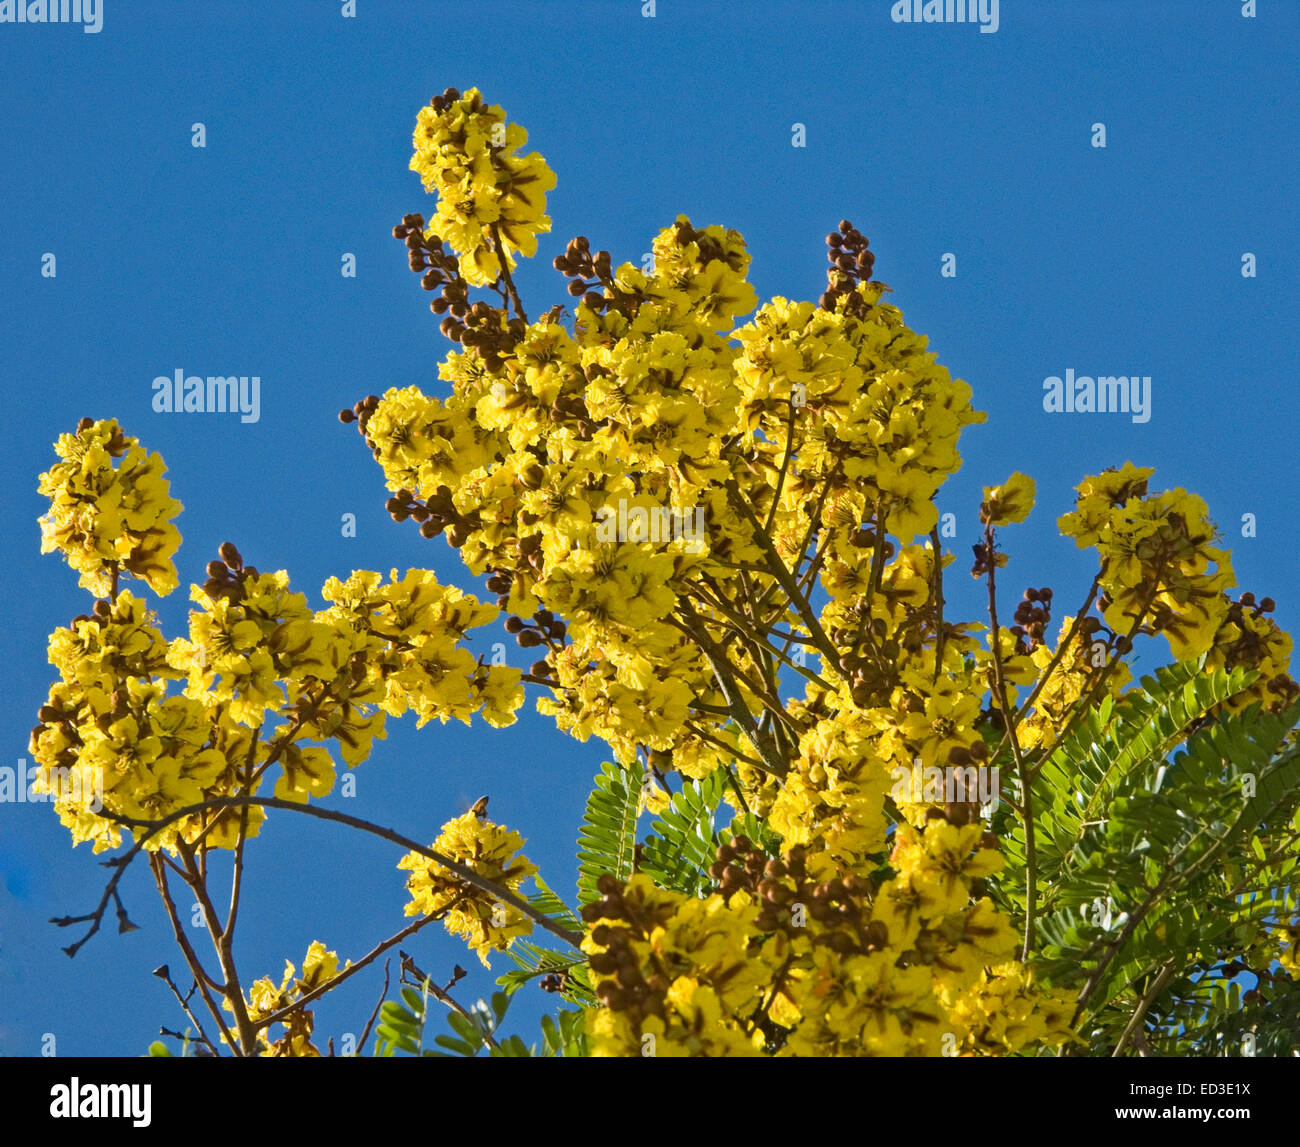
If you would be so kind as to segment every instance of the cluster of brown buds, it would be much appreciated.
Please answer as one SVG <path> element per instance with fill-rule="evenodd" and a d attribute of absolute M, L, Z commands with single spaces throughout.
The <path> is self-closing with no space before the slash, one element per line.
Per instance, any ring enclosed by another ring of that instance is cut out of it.
<path fill-rule="evenodd" d="M 589 441 L 593 436 L 597 428 L 597 423 L 593 421 L 586 405 L 584 396 L 577 392 L 557 396 L 550 409 L 551 417 L 557 421 L 565 421 L 572 425 L 576 437 L 582 441 Z M 584 367 L 584 375 L 588 382 L 603 374 L 611 373 L 597 362 Z M 608 425 L 610 420 L 606 419 L 600 425 Z"/>
<path fill-rule="evenodd" d="M 941 817 L 957 827 L 978 821 L 981 807 L 978 790 L 971 792 L 967 786 L 970 774 L 964 770 L 989 768 L 990 755 L 987 745 L 981 740 L 977 740 L 968 748 L 957 746 L 949 751 L 948 760 L 950 768 L 954 770 L 957 783 L 951 795 L 954 799 L 945 801 L 943 811 L 935 808 L 928 811 L 927 818 Z M 985 847 L 993 846 L 985 843 Z"/>
<path fill-rule="evenodd" d="M 498 607 L 504 609 L 508 606 L 509 595 L 513 582 L 513 575 L 507 570 L 497 570 L 486 579 L 486 587 L 489 591 L 498 595 Z"/>
<path fill-rule="evenodd" d="M 720 846 L 710 872 L 718 882 L 718 891 L 725 896 L 741 888 L 759 897 L 760 911 L 754 926 L 765 932 L 801 928 L 798 911 L 819 924 L 812 941 L 838 952 L 869 952 L 886 945 L 888 937 L 885 925 L 870 920 L 870 884 L 855 874 L 814 883 L 807 874 L 803 846 L 793 847 L 784 859 L 768 857 L 743 836 L 737 836 L 730 845 Z"/>
<path fill-rule="evenodd" d="M 867 307 L 856 294 L 857 284 L 871 281 L 874 265 L 874 255 L 869 249 L 869 240 L 847 220 L 841 220 L 837 231 L 826 235 L 830 267 L 827 273 L 827 290 L 819 299 L 821 309 L 832 310 L 841 297 L 849 296 L 848 311 L 858 317 L 865 315 Z"/>
<path fill-rule="evenodd" d="M 566 624 L 547 609 L 538 609 L 531 624 L 514 615 L 508 616 L 505 622 L 506 632 L 513 635 L 521 648 L 548 647 L 551 653 L 563 645 L 567 629 Z M 553 673 L 549 655 L 533 663 L 529 671 L 531 676 L 548 680 Z"/>
<path fill-rule="evenodd" d="M 629 926 L 601 923 L 592 928 L 591 939 L 606 949 L 589 957 L 589 966 L 596 975 L 603 978 L 596 984 L 595 993 L 610 1010 L 628 1013 L 634 1023 L 651 1014 L 664 1018 L 666 993 L 671 983 L 663 971 L 657 969 L 647 978 L 634 946 L 635 939 L 646 934 L 647 929 L 638 905 L 626 901 L 624 885 L 608 872 L 600 877 L 596 885 L 601 897 L 583 907 L 581 915 L 588 924 L 600 920 L 626 921 Z"/>
<path fill-rule="evenodd" d="M 842 656 L 841 662 L 850 679 L 850 692 L 855 704 L 864 707 L 880 702 L 897 684 L 897 669 L 902 653 L 902 646 L 896 638 L 886 636 L 883 619 L 876 618 L 869 627 L 875 638 L 871 643 L 865 642 Z"/>
<path fill-rule="evenodd" d="M 453 103 L 461 98 L 461 92 L 453 87 L 447 87 L 441 95 L 433 97 L 430 102 L 435 111 L 440 112 L 444 111 Z M 475 96 L 470 110 L 477 110 L 481 105 L 481 97 Z"/>
<path fill-rule="evenodd" d="M 741 267 L 740 256 L 734 252 L 729 256 L 721 243 L 708 235 L 706 231 L 695 228 L 682 219 L 674 224 L 675 240 L 683 247 L 693 244 L 697 247 L 700 262 L 705 265 L 718 260 L 726 261 L 733 271 L 739 271 Z"/>
<path fill-rule="evenodd" d="M 516 545 L 519 567 L 527 566 L 535 570 L 540 570 L 544 563 L 544 555 L 542 543 L 542 538 L 540 534 L 529 534 L 518 539 Z"/>
<path fill-rule="evenodd" d="M 485 369 L 492 374 L 499 372 L 506 356 L 510 354 L 526 333 L 527 325 L 521 317 L 506 318 L 502 309 L 481 300 L 472 304 L 461 319 L 451 316 L 444 318 L 439 330 L 450 340 L 476 349 L 483 359 Z"/>
<path fill-rule="evenodd" d="M 441 239 L 425 234 L 425 219 L 419 213 L 404 215 L 402 222 L 393 228 L 394 237 L 403 241 L 408 249 L 411 271 L 420 274 L 423 289 L 440 293 L 429 305 L 434 314 L 443 316 L 440 329 L 445 337 L 464 346 L 478 348 L 490 373 L 499 370 L 504 356 L 510 352 L 525 333 L 526 325 L 520 317 L 505 320 L 503 311 L 483 301 L 471 303 L 469 299 L 469 285 L 460 274 L 457 256 L 445 249 Z"/>
<path fill-rule="evenodd" d="M 584 236 L 577 236 L 568 242 L 565 253 L 554 258 L 553 267 L 571 280 L 568 285 L 568 293 L 575 298 L 582 298 L 583 302 L 594 310 L 598 310 L 606 301 L 604 296 L 594 290 L 595 285 L 612 285 L 612 263 L 610 253 L 600 249 L 593 258 L 588 239 Z"/>
<path fill-rule="evenodd" d="M 1265 597 L 1257 601 L 1256 596 L 1250 592 L 1244 592 L 1236 602 L 1232 603 L 1229 608 L 1229 618 L 1235 621 L 1240 621 L 1243 609 L 1250 609 L 1254 617 L 1273 612 L 1276 607 L 1275 601 L 1270 597 Z"/>
<path fill-rule="evenodd" d="M 756 846 L 745 835 L 737 835 L 730 844 L 722 844 L 717 848 L 715 862 L 709 867 L 709 874 L 717 883 L 717 889 L 725 898 L 739 890 L 756 893 L 769 860 L 765 852 Z"/>
<path fill-rule="evenodd" d="M 353 408 L 340 410 L 337 416 L 340 422 L 346 424 L 357 423 L 359 432 L 366 438 L 367 445 L 374 451 L 378 449 L 366 433 L 368 421 L 377 408 L 381 400 L 378 395 L 369 395 L 354 404 Z"/>
<path fill-rule="evenodd" d="M 605 250 L 599 250 L 592 256 L 588 239 L 584 236 L 577 236 L 568 242 L 565 253 L 554 258 L 552 266 L 570 280 L 567 289 L 570 296 L 579 300 L 596 314 L 602 314 L 609 310 L 617 310 L 630 316 L 639 300 L 638 295 L 620 290 L 614 283 L 611 254 Z"/>
<path fill-rule="evenodd" d="M 1132 640 L 1126 636 L 1118 636 L 1113 633 L 1098 618 L 1086 616 L 1079 623 L 1079 631 L 1082 642 L 1091 648 L 1099 643 L 1106 645 L 1108 649 L 1113 647 L 1114 651 L 1121 654 L 1129 652 L 1132 647 Z"/>
<path fill-rule="evenodd" d="M 63 737 L 63 746 L 57 754 L 54 762 L 57 767 L 68 768 L 77 765 L 78 751 L 83 742 L 78 727 L 79 715 L 87 703 L 83 700 L 74 702 L 55 697 L 39 707 L 37 717 L 39 722 L 31 729 L 31 744 L 36 745 L 47 726 L 60 726 Z M 107 602 L 96 602 L 94 619 L 102 624 L 108 617 Z M 116 690 L 109 701 L 116 710 L 120 694 Z M 92 620 L 89 616 L 83 615 L 73 620 L 79 621 Z M 106 607 L 103 613 L 98 607 L 102 605 Z M 20 785 L 27 782 L 19 780 Z"/>
<path fill-rule="evenodd" d="M 456 510 L 450 488 L 443 484 L 423 503 L 409 490 L 403 489 L 385 501 L 385 508 L 393 520 L 400 523 L 409 519 L 419 523 L 422 537 L 432 539 L 446 531 L 449 544 L 457 549 L 464 545 L 470 532 L 479 525 L 477 514 L 463 515 Z"/>
<path fill-rule="evenodd" d="M 1230 602 L 1226 620 L 1236 626 L 1240 636 L 1224 649 L 1226 666 L 1230 669 L 1242 664 L 1248 667 L 1258 666 L 1267 654 L 1265 640 L 1244 623 L 1247 611 L 1255 620 L 1274 611 L 1276 603 L 1270 596 L 1257 600 L 1253 593 L 1244 592 L 1237 601 Z M 1300 687 L 1288 674 L 1279 674 L 1267 682 L 1269 692 L 1281 699 L 1275 711 L 1300 696 Z"/>
<path fill-rule="evenodd" d="M 212 600 L 223 598 L 233 604 L 244 599 L 244 581 L 258 576 L 257 568 L 243 565 L 242 557 L 233 543 L 225 542 L 219 548 L 220 560 L 211 561 L 206 568 L 207 578 L 202 587 L 204 593 Z"/>
<path fill-rule="evenodd" d="M 1038 589 L 1028 588 L 1016 609 L 1010 631 L 1017 639 L 1016 654 L 1028 653 L 1044 642 L 1044 636 L 1051 617 L 1051 606 L 1053 591 L 1049 588 Z"/>
<path fill-rule="evenodd" d="M 392 229 L 393 237 L 404 242 L 409 252 L 409 264 L 412 272 L 421 274 L 421 288 L 431 291 L 441 289 L 439 297 L 430 304 L 434 314 L 444 314 L 450 310 L 455 317 L 463 317 L 469 306 L 468 285 L 460 275 L 456 254 L 445 251 L 441 238 L 426 235 L 424 217 L 416 212 L 404 216 L 401 222 Z"/>

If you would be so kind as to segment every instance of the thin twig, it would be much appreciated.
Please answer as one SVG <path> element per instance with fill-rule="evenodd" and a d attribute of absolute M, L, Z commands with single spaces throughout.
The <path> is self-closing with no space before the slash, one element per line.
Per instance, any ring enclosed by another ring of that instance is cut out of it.
<path fill-rule="evenodd" d="M 451 996 L 447 989 L 439 986 L 427 974 L 423 973 L 409 956 L 402 953 L 402 970 L 404 974 L 408 972 L 416 978 L 416 983 L 412 985 L 422 988 L 445 1006 L 461 1015 L 470 1022 L 479 1033 L 488 1047 L 499 1050 L 499 1045 L 490 1032 L 484 1031 L 473 1015 Z M 450 983 L 455 983 L 459 976 Z"/>
<path fill-rule="evenodd" d="M 786 765 L 774 756 L 771 745 L 761 736 L 752 714 L 744 703 L 725 656 L 699 626 L 692 626 L 671 616 L 666 619 L 679 628 L 695 641 L 711 667 L 716 681 L 727 703 L 730 714 L 742 730 L 763 763 L 760 767 L 775 776 L 784 776 L 788 770 Z"/>
<path fill-rule="evenodd" d="M 206 1044 L 214 1056 L 218 1056 L 219 1052 L 208 1036 L 189 1004 L 189 999 L 199 987 L 199 982 L 196 978 L 194 986 L 186 996 L 182 996 L 171 977 L 168 965 L 161 965 L 153 974 L 164 980 L 175 997 L 187 1017 L 197 1030 L 202 1043 Z M 165 1034 L 176 1034 L 166 1032 L 162 1029 Z"/>
<path fill-rule="evenodd" d="M 157 852 L 150 855 L 150 862 L 161 897 L 173 928 L 174 936 L 207 1006 L 215 1021 L 224 1041 L 234 1054 L 238 1049 L 233 1035 L 226 1024 L 219 1007 L 209 991 L 208 984 L 212 983 L 215 990 L 224 991 L 224 986 L 216 984 L 203 967 L 186 936 L 167 882 L 166 870 Z"/>
<path fill-rule="evenodd" d="M 229 1003 L 236 1020 L 243 1056 L 254 1056 L 257 1052 L 256 1029 L 249 1014 L 234 958 L 232 938 L 225 935 L 217 913 L 195 860 L 193 851 L 178 838 L 177 849 L 188 872 L 187 884 L 197 898 L 204 921 L 215 948 L 224 980 L 223 994 Z"/>
<path fill-rule="evenodd" d="M 789 400 L 789 415 L 785 448 L 782 461 L 776 482 L 773 488 L 773 501 L 764 528 L 765 532 L 770 534 L 771 528 L 777 513 L 784 483 L 793 451 L 794 426 L 796 417 L 796 408 L 792 394 Z"/>
<path fill-rule="evenodd" d="M 527 325 L 528 320 L 510 272 L 508 261 L 499 233 L 497 223 L 491 223 L 490 229 L 493 240 L 495 252 L 499 261 L 502 276 L 508 289 L 515 308 L 516 314 Z"/>
<path fill-rule="evenodd" d="M 268 1029 L 272 1024 L 280 1022 L 293 1012 L 303 1007 L 341 984 L 363 969 L 390 948 L 429 924 L 442 919 L 444 912 L 420 918 L 379 944 L 360 960 L 350 964 L 332 978 L 317 985 L 287 1005 L 255 1022 L 256 1029 Z"/>
<path fill-rule="evenodd" d="M 945 642 L 944 613 L 944 600 L 942 582 L 942 555 L 939 531 L 937 525 L 930 532 L 933 565 L 932 574 L 931 594 L 935 612 L 936 637 L 935 658 L 933 681 L 937 682 L 942 665 Z"/>
<path fill-rule="evenodd" d="M 362 1033 L 358 1046 L 358 1056 L 364 1047 L 382 1006 L 387 996 L 390 982 L 390 960 L 384 960 L 384 984 L 380 996 Z"/>
<path fill-rule="evenodd" d="M 741 512 L 751 526 L 754 541 L 764 553 L 769 571 L 781 585 L 789 600 L 801 617 L 825 659 L 825 664 L 843 679 L 844 673 L 839 654 L 826 634 L 808 602 L 799 589 L 797 583 L 776 552 L 770 538 L 764 533 L 753 512 L 745 500 L 735 479 L 728 479 L 726 486 L 733 506 Z"/>
<path fill-rule="evenodd" d="M 1164 989 L 1169 980 L 1173 976 L 1177 961 L 1174 956 L 1165 963 L 1151 987 L 1139 1002 L 1132 1016 L 1121 1035 L 1111 1057 L 1120 1057 L 1128 1041 L 1135 1033 L 1149 1007 Z"/>

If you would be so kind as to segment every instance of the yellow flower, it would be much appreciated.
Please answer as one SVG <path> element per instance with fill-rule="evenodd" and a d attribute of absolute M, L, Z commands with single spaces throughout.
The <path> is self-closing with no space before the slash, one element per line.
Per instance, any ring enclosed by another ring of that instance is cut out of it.
<path fill-rule="evenodd" d="M 1034 480 L 1023 473 L 1014 472 L 1008 480 L 1000 486 L 984 487 L 980 516 L 980 522 L 997 527 L 1024 521 L 1033 507 L 1036 487 Z"/>
<path fill-rule="evenodd" d="M 457 876 L 453 871 L 414 852 L 403 857 L 397 868 L 412 872 L 406 884 L 412 898 L 405 908 L 406 915 L 443 913 L 446 930 L 465 939 L 485 966 L 490 966 L 486 955 L 490 949 L 504 950 L 516 937 L 532 933 L 532 921 L 519 910 Z M 458 861 L 498 886 L 516 893 L 524 880 L 538 870 L 519 851 L 525 841 L 518 834 L 469 812 L 445 824 L 430 848 L 453 860 Z"/>

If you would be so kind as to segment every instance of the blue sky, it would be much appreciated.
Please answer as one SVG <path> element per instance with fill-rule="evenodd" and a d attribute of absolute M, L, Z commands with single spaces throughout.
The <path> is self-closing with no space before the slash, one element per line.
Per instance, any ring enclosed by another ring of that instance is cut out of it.
<path fill-rule="evenodd" d="M 184 543 L 178 558 L 184 588 L 229 539 L 260 569 L 286 569 L 314 605 L 328 575 L 424 566 L 482 596 L 449 548 L 387 518 L 381 474 L 337 409 L 395 384 L 439 390 L 435 366 L 448 347 L 390 228 L 408 211 L 433 211 L 408 163 L 415 111 L 446 86 L 476 87 L 523 125 L 559 177 L 549 201 L 553 230 L 515 277 L 532 315 L 567 297 L 549 261 L 578 233 L 633 262 L 677 213 L 742 231 L 759 297 L 816 298 L 824 286 L 824 235 L 846 216 L 870 238 L 879 280 L 990 419 L 963 436 L 964 470 L 941 491 L 940 510 L 958 515 L 948 613 L 978 619 L 977 587 L 967 575 L 981 487 L 1022 469 L 1038 481 L 1038 509 L 1005 534 L 1007 605 L 1023 586 L 1053 586 L 1059 612 L 1083 599 L 1093 567 L 1054 527 L 1082 476 L 1127 461 L 1156 467 L 1153 489 L 1181 486 L 1203 495 L 1233 552 L 1239 587 L 1277 598 L 1280 624 L 1297 629 L 1296 358 L 1298 4 L 1260 0 L 1254 19 L 1234 0 L 1002 0 L 995 34 L 967 25 L 892 23 L 889 0 L 725 4 L 660 0 L 649 19 L 640 0 L 441 3 L 358 1 L 353 19 L 336 0 L 267 4 L 104 1 L 102 31 L 89 35 L 74 25 L 0 24 L 0 373 L 9 429 L 0 460 L 0 537 L 9 584 L 1 661 L 0 764 L 27 757 L 27 734 L 48 688 L 47 634 L 90 604 L 66 566 L 39 551 L 37 476 L 54 461 L 51 443 L 84 415 L 113 418 L 166 459 Z M 48 1032 L 60 1054 L 140 1054 L 162 1024 L 185 1026 L 154 966 L 183 967 L 144 865 L 125 879 L 126 904 L 141 930 L 121 937 L 108 928 L 70 962 L 59 950 L 74 937 L 46 919 L 90 910 L 107 874 L 42 805 L 0 805 L 0 1054 L 37 1055 Z M 484 792 L 558 890 L 573 892 L 573 845 L 590 779 L 606 755 L 529 712 L 509 731 L 396 722 L 357 776 L 358 796 L 329 804 L 427 840 Z M 315 939 L 354 959 L 402 925 L 405 894 L 394 848 L 312 821 L 274 815 L 251 852 L 237 957 L 250 976 L 279 973 Z M 175 372 L 261 377 L 261 418 L 152 412 L 152 379 Z M 1065 374 L 1151 376 L 1152 415 L 1044 413 L 1042 380 Z M 364 974 L 318 1009 L 319 1040 L 361 1030 L 382 976 Z M 464 964 L 466 1003 L 492 983 L 463 945 L 430 927 L 410 947 L 433 975 Z M 527 989 L 516 1010 L 527 1039 L 549 997 Z M 167 633 L 184 627 L 185 588 L 158 604 Z M 341 537 L 342 514 L 357 515 L 357 537 Z M 1107 147 L 1091 147 L 1093 123 L 1105 123 Z M 191 147 L 192 124 L 205 124 L 206 148 Z M 344 253 L 356 255 L 356 278 L 339 274 Z M 1256 515 L 1256 537 L 1241 537 L 1242 514 Z M 956 255 L 956 278 L 940 276 L 944 253 Z M 56 278 L 40 275 L 45 252 L 57 256 Z M 1257 277 L 1240 273 L 1245 252 L 1256 255 Z"/>

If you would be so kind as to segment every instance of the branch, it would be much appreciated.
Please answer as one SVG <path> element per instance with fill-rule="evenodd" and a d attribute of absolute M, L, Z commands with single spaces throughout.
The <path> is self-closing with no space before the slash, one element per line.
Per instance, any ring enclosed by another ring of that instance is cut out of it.
<path fill-rule="evenodd" d="M 166 982 L 187 1017 L 197 1030 L 202 1043 L 207 1046 L 213 1056 L 219 1056 L 219 1052 L 206 1033 L 202 1025 L 189 1005 L 189 1000 L 193 993 L 199 986 L 199 982 L 196 978 L 194 987 L 186 996 L 182 996 L 171 977 L 169 967 L 162 965 L 152 973 Z M 187 1037 L 167 1032 L 167 1028 L 161 1028 L 159 1034 L 169 1034 L 176 1038 L 187 1039 Z"/>
<path fill-rule="evenodd" d="M 379 1013 L 383 1003 L 386 998 L 390 982 L 390 961 L 385 960 L 384 967 L 384 984 L 379 998 L 358 1042 L 358 1050 L 363 1049 Z"/>
<path fill-rule="evenodd" d="M 208 987 L 209 982 L 218 990 L 224 990 L 222 986 L 216 984 L 204 969 L 185 934 L 167 883 L 166 869 L 159 854 L 153 853 L 150 857 L 150 863 L 176 939 L 203 998 L 217 1025 L 227 1046 L 234 1052 L 238 1048 L 234 1037 L 227 1026 L 219 1008 Z"/>
<path fill-rule="evenodd" d="M 421 971 L 408 954 L 401 953 L 403 974 L 409 973 L 417 979 L 417 983 L 412 985 L 423 988 L 431 995 L 451 1010 L 456 1011 L 470 1022 L 474 1029 L 481 1034 L 486 1045 L 490 1048 L 499 1050 L 499 1046 L 491 1033 L 484 1031 L 473 1015 L 451 996 L 446 988 L 441 988 L 434 983 L 433 979 Z M 449 982 L 448 987 L 462 977 L 458 975 Z"/>
<path fill-rule="evenodd" d="M 827 664 L 843 679 L 844 673 L 838 652 L 827 636 L 808 602 L 800 591 L 797 583 L 776 552 L 770 538 L 763 530 L 743 496 L 735 479 L 728 479 L 726 486 L 732 502 L 749 523 L 753 531 L 753 540 L 763 550 L 769 571 L 777 580 L 813 637 Z"/>
<path fill-rule="evenodd" d="M 814 671 L 796 663 L 784 652 L 776 649 L 765 641 L 749 641 L 754 632 L 786 639 L 786 646 L 796 642 L 800 644 L 816 644 L 810 640 L 795 634 L 783 634 L 756 619 L 743 617 L 735 613 L 716 592 L 704 595 L 697 586 L 694 591 L 705 604 L 723 614 L 737 634 L 751 646 L 751 655 L 758 651 L 769 653 L 788 667 L 829 691 L 834 688 Z"/>
<path fill-rule="evenodd" d="M 119 867 L 111 883 L 116 884 L 127 865 L 142 851 L 146 842 L 172 823 L 208 809 L 235 808 L 254 805 L 291 812 L 356 828 L 389 841 L 431 860 L 454 873 L 467 883 L 516 908 L 546 930 L 575 947 L 581 943 L 583 935 L 562 928 L 526 900 L 489 880 L 465 865 L 394 831 L 350 815 L 276 798 L 244 795 L 213 798 L 175 810 L 160 820 L 150 821 L 103 812 L 99 814 L 132 829 L 140 828 L 146 830 L 125 856 L 114 862 Z"/>
<path fill-rule="evenodd" d="M 222 933 L 222 939 L 227 942 L 232 941 L 238 912 L 244 864 L 244 856 L 248 824 L 248 808 L 241 810 L 239 831 L 237 839 L 233 867 L 230 903 L 225 926 Z M 251 771 L 254 757 L 260 738 L 260 724 L 257 734 L 251 741 L 245 763 L 245 770 Z M 251 788 L 252 780 L 245 788 Z"/>
<path fill-rule="evenodd" d="M 229 1003 L 239 1029 L 240 1046 L 245 1057 L 257 1054 L 256 1030 L 249 1015 L 234 959 L 232 938 L 225 934 L 201 873 L 195 863 L 193 850 L 178 838 L 177 847 L 188 873 L 187 884 L 198 900 L 205 924 L 214 944 L 224 979 L 223 993 Z"/>
<path fill-rule="evenodd" d="M 773 489 L 773 501 L 764 528 L 764 533 L 769 533 L 777 513 L 785 479 L 792 456 L 792 452 L 796 409 L 792 395 L 788 401 L 789 407 L 789 415 L 785 448 L 782 461 L 776 482 Z"/>
<path fill-rule="evenodd" d="M 988 579 L 988 604 L 991 626 L 991 641 L 998 703 L 1007 725 L 1006 731 L 1021 784 L 1022 817 L 1025 828 L 1026 880 L 1026 914 L 1021 960 L 1027 961 L 1032 950 L 1035 933 L 1037 863 L 1033 816 L 1032 783 L 1019 747 L 1014 717 L 1009 711 L 1000 646 L 1000 629 L 997 617 L 994 550 L 994 527 L 989 523 L 985 528 L 985 551 L 989 556 Z"/>
<path fill-rule="evenodd" d="M 697 644 L 710 665 L 728 707 L 729 714 L 741 728 L 763 763 L 760 767 L 766 772 L 778 777 L 784 776 L 788 770 L 787 766 L 773 755 L 771 746 L 760 735 L 752 714 L 744 704 L 725 657 L 700 626 L 694 627 L 678 620 L 670 615 L 667 620 L 680 629 Z"/>
<path fill-rule="evenodd" d="M 445 912 L 420 918 L 378 945 L 358 962 L 350 964 L 329 980 L 316 986 L 289 1004 L 254 1022 L 257 1029 L 266 1029 L 333 989 L 367 966 L 394 945 L 436 920 L 441 920 Z M 384 980 L 387 986 L 387 969 Z M 362 1044 L 366 1037 L 363 1033 Z"/>
<path fill-rule="evenodd" d="M 497 224 L 493 222 L 490 226 L 495 251 L 501 268 L 501 274 L 507 287 L 517 315 L 527 325 L 528 320 L 523 308 L 519 295 L 512 278 L 509 268 L 508 259 L 503 247 Z"/>
<path fill-rule="evenodd" d="M 1029 697 L 1017 712 L 1017 721 L 1023 720 L 1052 675 L 1059 666 L 1065 654 L 1072 644 L 1095 598 L 1105 571 L 1105 563 L 1095 576 L 1084 604 L 1076 613 L 1071 627 L 1065 639 L 1061 642 L 1043 674 L 1035 685 Z"/>
<path fill-rule="evenodd" d="M 1134 621 L 1128 633 L 1122 640 L 1127 645 L 1127 649 L 1108 660 L 1095 681 L 1077 700 L 1066 723 L 1047 750 L 1041 753 L 1037 763 L 1030 772 L 1034 777 L 1062 744 L 1090 707 L 1113 670 L 1123 662 L 1123 654 L 1131 650 L 1133 639 L 1141 625 L 1146 612 L 1159 592 L 1158 580 Z"/>
<path fill-rule="evenodd" d="M 944 600 L 942 584 L 942 556 L 939 531 L 937 524 L 930 533 L 933 559 L 931 594 L 935 612 L 936 636 L 935 659 L 933 681 L 937 682 L 942 663 L 945 641 L 944 616 Z"/>

